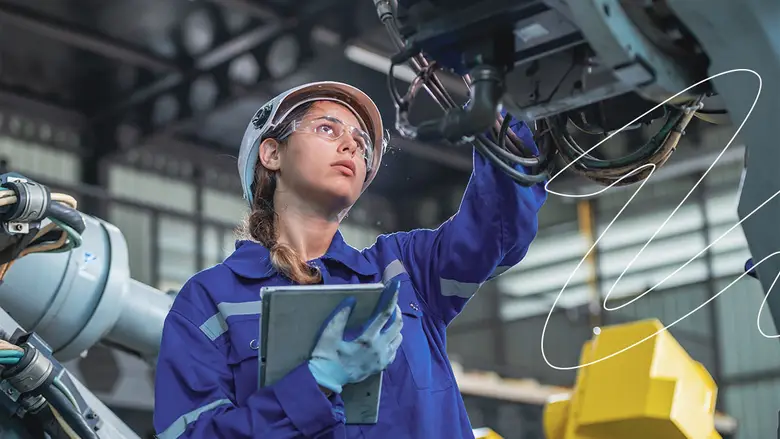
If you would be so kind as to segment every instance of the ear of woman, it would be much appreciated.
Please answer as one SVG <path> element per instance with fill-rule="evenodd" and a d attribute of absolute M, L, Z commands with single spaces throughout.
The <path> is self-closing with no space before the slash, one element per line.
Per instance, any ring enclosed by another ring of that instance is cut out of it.
<path fill-rule="evenodd" d="M 268 138 L 262 141 L 259 147 L 259 159 L 263 166 L 270 171 L 278 171 L 280 168 L 280 143 L 275 139 Z"/>

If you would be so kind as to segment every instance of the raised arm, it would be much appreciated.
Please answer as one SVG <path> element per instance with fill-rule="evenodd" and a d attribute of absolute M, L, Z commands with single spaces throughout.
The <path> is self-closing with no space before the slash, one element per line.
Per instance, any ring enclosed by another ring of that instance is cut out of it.
<path fill-rule="evenodd" d="M 324 395 L 305 363 L 273 386 L 258 390 L 239 406 L 236 401 L 233 375 L 227 361 L 227 347 L 223 336 L 213 341 L 202 332 L 197 323 L 206 320 L 195 317 L 206 314 L 192 302 L 206 296 L 196 281 L 190 281 L 176 299 L 173 309 L 166 319 L 156 373 L 154 425 L 159 439 L 174 439 L 265 438 L 269 439 L 298 437 L 315 438 L 345 438 L 345 428 L 343 422 L 343 408 L 337 395 L 332 397 L 337 402 L 333 403 Z"/>
<path fill-rule="evenodd" d="M 435 230 L 415 230 L 380 237 L 377 245 L 389 245 L 394 246 L 421 300 L 447 324 L 461 311 L 467 302 L 485 281 L 502 273 L 522 260 L 538 230 L 537 214 L 547 197 L 543 182 L 531 187 L 522 187 L 494 166 L 478 153 L 474 151 L 474 168 L 458 212 Z M 536 149 L 530 130 L 524 123 L 518 122 L 512 128 L 526 144 Z"/>

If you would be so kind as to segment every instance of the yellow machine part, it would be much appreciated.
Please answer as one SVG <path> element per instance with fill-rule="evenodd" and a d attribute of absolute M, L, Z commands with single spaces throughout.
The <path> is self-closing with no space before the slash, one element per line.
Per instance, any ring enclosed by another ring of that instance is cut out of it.
<path fill-rule="evenodd" d="M 584 345 L 579 364 L 587 364 L 612 355 L 660 331 L 657 335 L 613 357 L 579 369 L 574 389 L 569 393 L 555 396 L 546 403 L 544 413 L 544 426 L 546 439 L 722 439 L 714 425 L 717 388 L 711 376 L 701 364 L 693 360 L 658 320 L 652 319 L 601 328 L 600 332 Z"/>
<path fill-rule="evenodd" d="M 489 428 L 476 428 L 478 429 L 473 429 L 473 433 L 476 439 L 503 439 L 503 437 Z"/>

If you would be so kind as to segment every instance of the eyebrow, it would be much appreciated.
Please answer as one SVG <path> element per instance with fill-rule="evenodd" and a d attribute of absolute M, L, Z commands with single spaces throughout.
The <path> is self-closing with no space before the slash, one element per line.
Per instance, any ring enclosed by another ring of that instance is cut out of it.
<path fill-rule="evenodd" d="M 324 119 L 333 121 L 338 122 L 342 122 L 341 119 L 338 118 L 333 116 L 327 115 L 324 115 L 316 117 L 315 116 L 314 120 L 320 119 Z"/>
<path fill-rule="evenodd" d="M 321 115 L 319 116 L 315 116 L 310 120 L 319 120 L 323 119 L 328 120 L 334 122 L 338 122 L 347 125 L 353 126 L 358 128 L 362 130 L 364 130 L 359 122 L 357 125 L 352 125 L 334 116 L 326 115 Z"/>

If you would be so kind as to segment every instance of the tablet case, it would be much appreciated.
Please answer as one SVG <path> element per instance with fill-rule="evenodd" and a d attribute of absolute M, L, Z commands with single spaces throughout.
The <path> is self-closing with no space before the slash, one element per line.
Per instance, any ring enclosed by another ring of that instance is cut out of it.
<path fill-rule="evenodd" d="M 347 297 L 353 296 L 358 300 L 348 322 L 348 326 L 358 326 L 363 324 L 371 315 L 384 288 L 382 283 L 371 284 L 339 285 L 315 285 L 272 287 L 263 287 L 260 292 L 262 307 L 260 330 L 261 345 L 259 351 L 260 359 L 259 382 L 261 387 L 272 385 L 300 365 L 309 359 L 321 327 L 335 308 Z M 382 373 L 378 373 L 359 383 L 345 385 L 341 394 L 344 403 L 346 424 L 375 424 L 378 419 L 379 400 L 381 392 Z"/>

